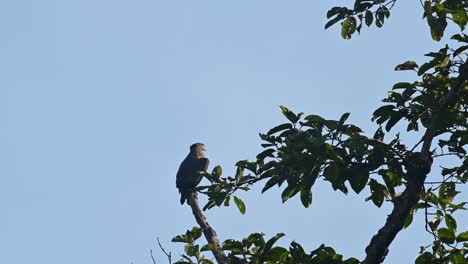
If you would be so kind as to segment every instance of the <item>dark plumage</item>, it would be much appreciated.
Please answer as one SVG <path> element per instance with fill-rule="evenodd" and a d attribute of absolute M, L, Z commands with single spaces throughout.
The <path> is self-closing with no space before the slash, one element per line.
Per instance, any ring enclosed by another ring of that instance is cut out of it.
<path fill-rule="evenodd" d="M 204 172 L 208 169 L 209 161 L 204 155 L 205 147 L 203 143 L 197 143 L 190 146 L 190 152 L 181 164 L 177 173 L 176 180 L 176 186 L 179 190 L 181 196 L 180 200 L 181 204 L 184 204 L 188 197 L 195 187 L 199 184 L 203 177 L 201 176 L 199 172 Z"/>

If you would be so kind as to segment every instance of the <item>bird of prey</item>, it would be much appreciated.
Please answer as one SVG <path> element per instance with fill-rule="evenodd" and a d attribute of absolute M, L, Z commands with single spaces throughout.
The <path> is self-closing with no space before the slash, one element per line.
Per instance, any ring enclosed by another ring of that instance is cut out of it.
<path fill-rule="evenodd" d="M 193 191 L 195 187 L 199 184 L 203 176 L 199 173 L 207 170 L 209 164 L 209 160 L 205 157 L 204 153 L 205 149 L 205 145 L 201 143 L 196 143 L 190 146 L 190 151 L 186 158 L 182 162 L 177 173 L 176 180 L 176 187 L 178 188 L 181 195 L 180 201 L 182 205 L 187 200 L 189 196 Z"/>

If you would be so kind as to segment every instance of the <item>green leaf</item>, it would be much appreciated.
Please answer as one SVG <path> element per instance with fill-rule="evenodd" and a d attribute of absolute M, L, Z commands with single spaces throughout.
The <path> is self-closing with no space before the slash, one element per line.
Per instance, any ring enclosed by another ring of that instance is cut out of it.
<path fill-rule="evenodd" d="M 374 111 L 372 119 L 372 121 L 374 121 L 379 118 L 378 122 L 376 122 L 380 124 L 382 123 L 393 113 L 393 109 L 396 107 L 393 105 L 385 105 L 381 107 L 380 107 Z M 383 121 L 380 121 L 380 118 L 384 118 Z"/>
<path fill-rule="evenodd" d="M 283 114 L 287 119 L 293 123 L 297 123 L 298 120 L 299 122 L 300 116 L 304 113 L 297 114 L 299 115 L 294 114 L 294 113 L 284 106 L 280 106 L 281 109 Z"/>
<path fill-rule="evenodd" d="M 374 139 L 382 141 L 384 138 L 385 134 L 382 129 L 382 127 L 379 127 L 376 131 L 373 136 Z"/>
<path fill-rule="evenodd" d="M 267 149 L 263 151 L 256 156 L 257 160 L 262 160 L 266 158 L 267 157 L 274 157 L 273 154 L 274 152 L 275 154 L 275 150 L 273 149 Z"/>
<path fill-rule="evenodd" d="M 396 71 L 413 70 L 418 67 L 417 63 L 413 61 L 407 61 L 403 63 L 396 66 L 394 70 Z"/>
<path fill-rule="evenodd" d="M 348 8 L 338 7 L 334 7 L 330 9 L 327 13 L 327 19 L 328 19 L 337 14 L 338 14 L 347 9 Z"/>
<path fill-rule="evenodd" d="M 239 198 L 235 196 L 234 197 L 234 201 L 238 208 L 241 214 L 245 214 L 246 210 L 246 207 L 243 201 Z"/>
<path fill-rule="evenodd" d="M 347 173 L 349 173 L 348 180 L 350 183 L 353 190 L 358 194 L 362 191 L 367 184 L 369 177 L 369 172 L 365 168 L 361 168 L 357 167 L 358 168 L 352 168 L 347 170 Z"/>
<path fill-rule="evenodd" d="M 456 237 L 456 241 L 459 242 L 463 242 L 468 241 L 468 231 L 466 231 L 461 233 Z"/>
<path fill-rule="evenodd" d="M 194 245 L 188 244 L 184 246 L 184 250 L 188 256 L 198 256 L 200 251 L 199 250 L 199 245 Z"/>
<path fill-rule="evenodd" d="M 305 254 L 305 252 L 302 246 L 296 242 L 295 241 L 291 242 L 291 243 L 289 248 L 291 256 L 292 256 L 293 260 L 302 260 Z M 298 261 L 297 263 L 299 263 Z"/>
<path fill-rule="evenodd" d="M 305 117 L 306 120 L 310 122 L 320 124 L 324 124 L 326 120 L 320 116 L 316 115 L 309 115 Z"/>
<path fill-rule="evenodd" d="M 356 19 L 353 17 L 347 17 L 342 24 L 341 32 L 341 36 L 345 39 L 351 39 L 352 34 L 355 32 L 356 28 Z"/>
<path fill-rule="evenodd" d="M 419 76 L 423 74 L 427 71 L 432 68 L 436 65 L 437 65 L 438 61 L 437 60 L 433 60 L 424 64 L 419 68 L 418 73 Z"/>
<path fill-rule="evenodd" d="M 373 20 L 373 15 L 371 11 L 367 10 L 365 14 L 365 23 L 368 27 L 372 24 Z"/>
<path fill-rule="evenodd" d="M 451 37 L 451 39 L 456 40 L 459 42 L 461 42 L 468 43 L 468 35 L 461 33 L 463 34 L 456 34 Z"/>
<path fill-rule="evenodd" d="M 349 117 L 350 115 L 349 111 L 348 113 L 344 113 L 340 118 L 339 122 L 342 126 L 345 122 Z"/>
<path fill-rule="evenodd" d="M 426 264 L 433 263 L 434 257 L 431 253 L 427 252 L 422 253 L 424 254 L 419 255 L 417 259 L 415 260 L 415 264 Z"/>
<path fill-rule="evenodd" d="M 376 206 L 380 208 L 383 203 L 385 196 L 384 192 L 386 188 L 381 184 L 376 181 L 377 180 L 371 179 L 369 182 L 370 187 L 371 191 L 371 196 L 367 198 L 366 197 L 366 201 L 372 200 L 372 201 Z"/>
<path fill-rule="evenodd" d="M 300 190 L 294 186 L 288 185 L 284 190 L 281 195 L 283 203 L 287 201 L 287 200 L 295 195 Z"/>
<path fill-rule="evenodd" d="M 359 264 L 360 262 L 358 259 L 354 258 L 350 258 L 346 260 L 342 263 L 345 264 Z"/>
<path fill-rule="evenodd" d="M 459 8 L 452 13 L 452 18 L 455 23 L 459 26 L 462 31 L 464 30 L 468 20 L 467 12 L 465 9 L 461 8 Z"/>
<path fill-rule="evenodd" d="M 202 229 L 198 227 L 193 227 L 191 231 L 187 233 L 187 235 L 190 234 L 190 237 L 193 238 L 194 241 L 201 237 L 202 235 Z"/>
<path fill-rule="evenodd" d="M 444 34 L 445 29 L 447 25 L 446 17 L 446 13 L 438 13 L 439 17 L 435 17 L 431 14 L 428 14 L 427 19 L 428 24 L 431 30 L 431 35 L 434 41 L 440 41 Z"/>
<path fill-rule="evenodd" d="M 455 219 L 449 214 L 446 214 L 444 218 L 445 218 L 445 222 L 447 226 L 448 229 L 454 232 L 456 232 L 457 228 L 457 224 Z"/>
<path fill-rule="evenodd" d="M 468 49 L 468 45 L 464 45 L 466 46 L 462 46 L 456 49 L 453 53 L 454 58 L 456 56 L 457 56 L 463 52 Z"/>
<path fill-rule="evenodd" d="M 214 244 L 205 244 L 207 245 L 203 245 L 200 250 L 201 252 L 206 251 L 210 251 L 216 248 L 216 245 Z"/>
<path fill-rule="evenodd" d="M 267 132 L 267 135 L 271 135 L 284 130 L 291 129 L 292 129 L 292 124 L 290 123 L 284 123 L 286 124 L 282 124 L 275 127 L 271 129 Z"/>
<path fill-rule="evenodd" d="M 227 207 L 228 205 L 229 207 L 230 201 L 230 197 L 232 196 L 227 196 L 225 200 L 224 199 L 224 204 L 223 205 Z"/>
<path fill-rule="evenodd" d="M 171 241 L 174 242 L 190 243 L 193 241 L 190 238 L 185 235 L 178 235 L 174 237 L 173 237 Z"/>
<path fill-rule="evenodd" d="M 218 178 L 220 177 L 222 173 L 222 169 L 221 166 L 218 165 L 213 169 L 212 174 L 214 178 Z"/>
<path fill-rule="evenodd" d="M 287 249 L 280 247 L 273 247 L 268 253 L 268 258 L 276 263 L 285 263 L 285 261 L 289 255 L 289 251 Z M 266 262 L 269 263 L 271 262 Z"/>
<path fill-rule="evenodd" d="M 279 233 L 277 234 L 273 237 L 267 241 L 263 249 L 266 252 L 268 252 L 272 247 L 279 239 L 285 235 L 284 233 Z"/>
<path fill-rule="evenodd" d="M 308 208 L 311 205 L 312 201 L 312 193 L 310 188 L 306 188 L 308 189 L 302 189 L 300 195 L 301 201 L 304 207 Z"/>
<path fill-rule="evenodd" d="M 263 193 L 278 183 L 278 177 L 276 176 L 277 177 L 273 177 L 269 179 L 265 185 L 262 190 L 262 194 Z"/>
<path fill-rule="evenodd" d="M 405 220 L 403 228 L 405 229 L 410 226 L 413 220 L 414 211 L 412 210 L 408 215 L 406 219 Z"/>
<path fill-rule="evenodd" d="M 404 116 L 405 111 L 399 111 L 397 112 L 393 112 L 385 127 L 386 131 L 389 132 L 393 126 L 397 124 Z"/>
<path fill-rule="evenodd" d="M 453 263 L 456 264 L 466 264 L 468 260 L 464 257 L 463 253 L 460 253 L 453 255 Z"/>
<path fill-rule="evenodd" d="M 338 16 L 332 19 L 325 24 L 325 30 L 332 26 L 332 25 L 336 24 L 336 23 L 344 18 L 344 15 L 343 14 L 339 14 Z"/>
<path fill-rule="evenodd" d="M 403 89 L 412 88 L 413 86 L 413 84 L 406 82 L 398 82 L 400 83 L 396 83 L 393 87 L 392 89 Z"/>
<path fill-rule="evenodd" d="M 449 228 L 440 228 L 439 230 L 438 228 L 437 234 L 440 240 L 445 243 L 450 244 L 454 243 L 455 241 L 455 235 L 453 231 L 448 229 Z"/>

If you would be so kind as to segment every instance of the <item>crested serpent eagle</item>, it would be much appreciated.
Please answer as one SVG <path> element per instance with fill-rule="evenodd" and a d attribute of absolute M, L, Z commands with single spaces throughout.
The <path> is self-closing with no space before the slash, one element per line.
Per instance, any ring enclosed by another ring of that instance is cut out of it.
<path fill-rule="evenodd" d="M 182 205 L 188 199 L 189 195 L 193 192 L 195 187 L 199 184 L 203 177 L 199 172 L 204 172 L 208 169 L 209 161 L 204 154 L 205 149 L 205 145 L 201 143 L 196 143 L 190 146 L 190 151 L 186 158 L 182 162 L 177 173 L 176 180 L 176 187 L 178 188 L 181 195 L 180 201 Z"/>

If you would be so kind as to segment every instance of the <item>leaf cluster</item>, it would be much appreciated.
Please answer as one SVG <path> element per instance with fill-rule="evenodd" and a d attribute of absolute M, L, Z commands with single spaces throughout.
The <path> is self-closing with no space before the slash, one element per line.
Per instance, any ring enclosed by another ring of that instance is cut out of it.
<path fill-rule="evenodd" d="M 311 264 L 356 264 L 360 262 L 354 258 L 345 259 L 333 249 L 322 244 L 319 248 L 307 253 L 299 243 L 291 242 L 288 248 L 283 247 L 276 245 L 277 241 L 286 234 L 279 233 L 267 240 L 264 239 L 265 234 L 261 233 L 254 233 L 240 240 L 228 239 L 223 242 L 221 248 L 227 255 L 229 263 L 236 264 L 243 264 L 250 263 L 254 264 L 271 263 L 294 264 L 298 263 Z M 173 241 L 185 243 L 185 252 L 182 256 L 183 260 L 176 262 L 180 264 L 199 263 L 213 263 L 209 259 L 202 255 L 203 251 L 211 250 L 214 245 L 208 244 L 201 246 L 194 244 L 195 239 L 181 239 L 181 237 L 193 236 L 197 237 L 199 231 L 197 227 L 193 227 L 192 231 L 187 231 L 188 233 L 174 237 Z"/>

